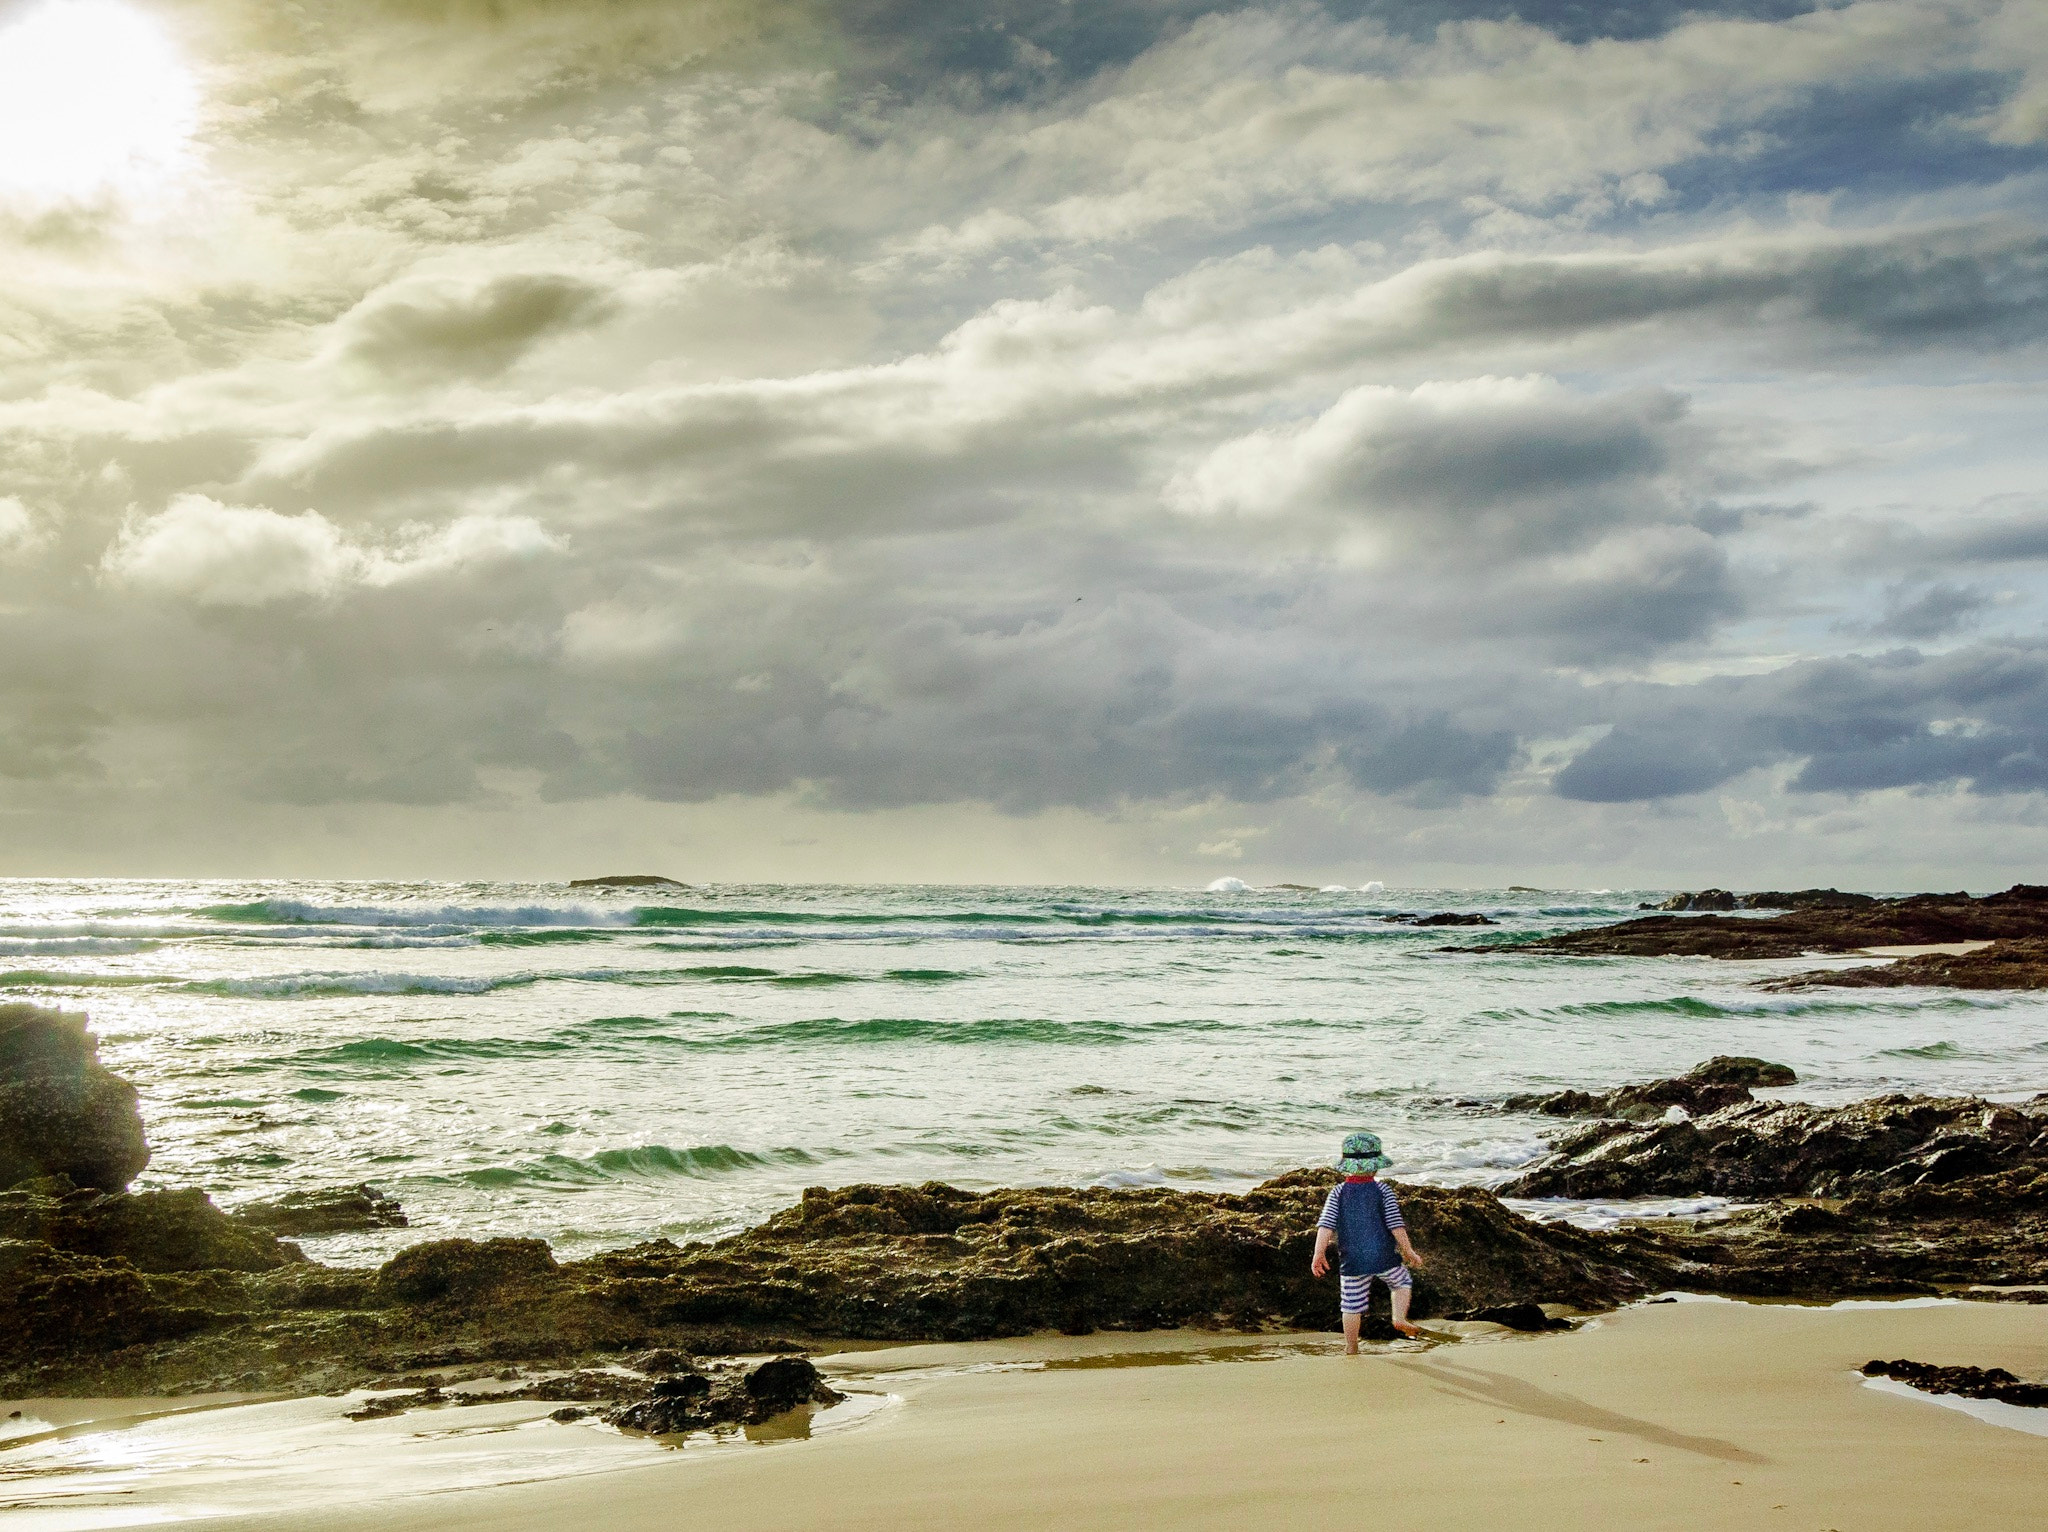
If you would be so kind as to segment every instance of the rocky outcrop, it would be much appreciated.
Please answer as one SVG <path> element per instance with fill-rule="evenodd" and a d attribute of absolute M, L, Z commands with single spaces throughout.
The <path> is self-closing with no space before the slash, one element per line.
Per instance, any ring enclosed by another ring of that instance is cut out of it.
<path fill-rule="evenodd" d="M 808 1404 L 828 1406 L 842 1402 L 845 1396 L 830 1387 L 806 1357 L 783 1355 L 750 1369 L 726 1368 L 709 1374 L 694 1370 L 677 1373 L 656 1382 L 647 1397 L 605 1414 L 606 1423 L 626 1429 L 665 1435 L 737 1425 L 760 1423 Z"/>
<path fill-rule="evenodd" d="M 2000 940 L 1968 953 L 1933 953 L 1898 959 L 1886 964 L 1843 969 L 1805 972 L 1758 986 L 1767 990 L 1785 992 L 1822 988 L 1898 987 L 1918 986 L 1990 990 L 2035 990 L 2048 988 L 2048 937 Z"/>
<path fill-rule="evenodd" d="M 1518 1197 L 1624 1198 L 1711 1195 L 1740 1199 L 1779 1197 L 1842 1197 L 1945 1183 L 2029 1167 L 2048 1169 L 2048 1096 L 2021 1107 L 1991 1104 L 1976 1098 L 1934 1098 L 1893 1094 L 1841 1107 L 1752 1102 L 1730 1106 L 1693 1120 L 1642 1125 L 1604 1120 L 1563 1136 L 1552 1154 L 1501 1188 L 1503 1195 Z"/>
<path fill-rule="evenodd" d="M 1705 1115 L 1728 1106 L 1752 1100 L 1752 1086 L 1791 1086 L 1798 1078 L 1790 1067 L 1751 1057 L 1717 1056 L 1679 1077 L 1595 1093 L 1576 1090 L 1509 1096 L 1504 1108 L 1569 1118 L 1608 1118 L 1648 1122 L 1665 1119 L 1674 1107 L 1691 1116 Z"/>
<path fill-rule="evenodd" d="M 1739 895 L 1723 889 L 1708 889 L 1690 893 L 1679 893 L 1655 905 L 1645 904 L 1638 908 L 1668 911 L 1723 912 L 1738 910 L 1855 909 L 1871 907 L 1879 902 L 1875 896 L 1843 892 L 1830 888 L 1793 891 L 1769 891 Z"/>
<path fill-rule="evenodd" d="M 2048 1383 L 2028 1382 L 2001 1368 L 1981 1368 L 1965 1366 L 1940 1366 L 1903 1359 L 1873 1360 L 1859 1369 L 1865 1377 L 1882 1377 L 1902 1382 L 1923 1392 L 2002 1402 L 2023 1407 L 2048 1407 Z"/>
<path fill-rule="evenodd" d="M 686 889 L 688 885 L 665 876 L 646 874 L 627 874 L 623 875 L 605 875 L 591 878 L 571 880 L 567 886 L 573 889 Z"/>
<path fill-rule="evenodd" d="M 497 1298 L 503 1290 L 529 1288 L 558 1274 L 560 1269 L 547 1243 L 536 1239 L 495 1239 L 481 1242 L 457 1238 L 426 1243 L 408 1248 L 384 1265 L 376 1275 L 379 1288 L 399 1303 L 419 1305 L 448 1303 L 461 1304 Z"/>
<path fill-rule="evenodd" d="M 1513 946 L 1514 952 L 1545 951 L 1592 955 L 1694 955 L 1741 959 L 1785 957 L 1880 947 L 2048 937 L 2048 887 L 2019 885 L 1982 899 L 1963 894 L 1928 894 L 1850 905 L 1808 904 L 1771 917 L 1658 914 L 1607 926 L 1560 933 Z M 1499 945 L 1469 950 L 1498 952 L 1509 949 Z"/>
<path fill-rule="evenodd" d="M 0 1189 L 33 1179 L 64 1177 L 77 1186 L 115 1192 L 126 1187 L 150 1159 L 133 1086 L 101 1066 L 85 1015 L 15 1003 L 0 1005 Z"/>
<path fill-rule="evenodd" d="M 399 1203 L 365 1182 L 351 1187 L 329 1188 L 289 1193 L 278 1199 L 245 1204 L 233 1210 L 232 1216 L 244 1225 L 283 1237 L 307 1237 L 408 1227 L 408 1219 Z"/>
<path fill-rule="evenodd" d="M 198 1189 L 106 1193 L 72 1186 L 66 1177 L 26 1183 L 0 1195 L 0 1239 L 40 1242 L 64 1252 L 122 1262 L 139 1272 L 162 1273 L 209 1271 L 261 1272 L 304 1259 L 296 1248 L 263 1231 L 250 1228 L 221 1211 Z"/>
<path fill-rule="evenodd" d="M 266 1272 L 142 1273 L 123 1260 L 76 1257 L 66 1271 L 109 1295 L 92 1320 L 50 1330 L 47 1297 L 25 1304 L 0 1291 L 0 1392 L 187 1386 L 353 1386 L 369 1376 L 504 1359 L 626 1357 L 663 1347 L 680 1356 L 785 1345 L 789 1334 L 896 1340 L 988 1338 L 1047 1330 L 1331 1326 L 1336 1283 L 1309 1275 L 1313 1224 L 1334 1174 L 1302 1170 L 1237 1197 L 1150 1189 L 1023 1189 L 976 1193 L 940 1184 L 817 1189 L 765 1224 L 712 1244 L 679 1246 L 663 1240 L 563 1264 L 538 1240 L 434 1241 L 406 1249 L 376 1272 L 294 1263 Z M 1604 1309 L 1668 1281 L 1652 1254 L 1576 1228 L 1525 1221 L 1479 1188 L 1411 1187 L 1402 1192 L 1407 1221 L 1429 1264 L 1417 1275 L 1416 1314 L 1462 1317 L 1546 1301 Z"/>
<path fill-rule="evenodd" d="M 1458 912 L 1446 911 L 1430 913 L 1397 913 L 1381 917 L 1386 923 L 1403 924 L 1418 927 L 1456 927 L 1497 925 L 1498 921 L 1476 912 Z"/>

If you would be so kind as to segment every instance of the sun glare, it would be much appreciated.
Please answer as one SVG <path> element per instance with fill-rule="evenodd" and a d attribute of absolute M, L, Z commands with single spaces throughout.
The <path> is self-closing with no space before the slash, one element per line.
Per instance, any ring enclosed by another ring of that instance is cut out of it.
<path fill-rule="evenodd" d="M 0 200 L 42 206 L 95 200 L 109 194 L 145 198 L 164 189 L 186 160 L 199 106 L 197 86 L 174 46 L 150 17 L 120 0 L 44 0 L 0 29 Z"/>

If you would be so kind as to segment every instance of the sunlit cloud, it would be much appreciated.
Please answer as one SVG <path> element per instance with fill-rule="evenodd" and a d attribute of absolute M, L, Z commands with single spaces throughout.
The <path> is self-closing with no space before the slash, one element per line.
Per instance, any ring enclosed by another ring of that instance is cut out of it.
<path fill-rule="evenodd" d="M 107 197 L 146 199 L 156 196 L 189 165 L 200 102 L 198 87 L 186 63 L 155 21 L 123 0 L 42 0 L 0 27 L 0 207 L 10 202 L 35 210 Z"/>

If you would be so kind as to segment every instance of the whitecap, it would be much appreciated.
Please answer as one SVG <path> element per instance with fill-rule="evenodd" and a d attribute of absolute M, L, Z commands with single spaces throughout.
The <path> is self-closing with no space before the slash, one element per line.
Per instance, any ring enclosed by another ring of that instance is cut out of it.
<path fill-rule="evenodd" d="M 1247 891 L 1248 885 L 1244 880 L 1233 876 L 1225 876 L 1217 879 L 1208 885 L 1206 891 L 1213 893 L 1239 893 Z"/>

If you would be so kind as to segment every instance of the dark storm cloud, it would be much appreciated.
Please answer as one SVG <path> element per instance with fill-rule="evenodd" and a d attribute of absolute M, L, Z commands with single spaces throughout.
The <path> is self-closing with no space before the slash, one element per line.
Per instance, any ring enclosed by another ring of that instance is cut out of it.
<path fill-rule="evenodd" d="M 1792 325 L 1808 341 L 1886 351 L 1902 347 L 1967 343 L 2006 347 L 2034 342 L 2048 331 L 2048 236 L 2023 225 L 1979 224 L 1888 233 L 1860 239 L 1768 242 L 1670 255 L 1597 255 L 1557 259 L 1505 257 L 1450 265 L 1420 278 L 1412 338 L 1441 344 L 1476 336 L 1559 338 L 1622 326 L 1660 322 L 1777 331 Z"/>
<path fill-rule="evenodd" d="M 506 369 L 541 340 L 608 317 L 616 309 L 606 292 L 591 283 L 556 273 L 511 273 L 474 285 L 426 281 L 374 292 L 339 322 L 342 357 L 393 374 L 488 376 Z"/>
<path fill-rule="evenodd" d="M 1917 591 L 1901 586 L 1888 592 L 1882 617 L 1870 625 L 1869 632 L 1876 637 L 1923 641 L 1940 638 L 1971 624 L 1994 604 L 1994 596 L 1974 587 L 1938 582 Z"/>
<path fill-rule="evenodd" d="M 1755 768 L 1801 762 L 1788 787 L 1795 792 L 1850 792 L 1963 784 L 1978 794 L 2029 792 L 2048 786 L 2048 651 L 2037 645 L 1979 645 L 1934 657 L 1907 650 L 1876 656 L 1806 661 L 1760 676 L 1715 679 L 1690 686 L 1616 690 L 1611 701 L 1616 727 L 1556 776 L 1556 791 L 1568 799 L 1606 803 L 1637 801 L 1701 792 Z"/>

